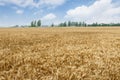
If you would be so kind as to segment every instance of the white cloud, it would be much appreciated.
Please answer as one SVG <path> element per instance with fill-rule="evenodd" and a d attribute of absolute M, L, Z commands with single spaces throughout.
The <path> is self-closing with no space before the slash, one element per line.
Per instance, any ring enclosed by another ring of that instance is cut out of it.
<path fill-rule="evenodd" d="M 66 0 L 40 0 L 40 4 L 44 4 L 54 6 L 62 5 Z"/>
<path fill-rule="evenodd" d="M 26 7 L 31 6 L 33 7 L 46 6 L 44 5 L 49 6 L 58 6 L 63 4 L 66 0 L 38 0 L 38 2 L 35 2 L 35 0 L 0 0 L 0 5 L 1 3 L 4 4 L 14 4 L 21 7 Z"/>
<path fill-rule="evenodd" d="M 17 10 L 16 13 L 19 14 L 23 14 L 25 12 L 22 10 Z"/>
<path fill-rule="evenodd" d="M 120 6 L 116 6 L 116 5 L 112 3 L 112 0 L 96 0 L 93 4 L 89 6 L 85 6 L 85 5 L 77 7 L 74 9 L 72 9 L 68 10 L 66 15 L 65 16 L 66 19 L 70 19 L 77 20 L 85 21 L 89 23 L 93 22 L 97 22 L 101 23 L 105 22 L 107 23 L 112 22 L 116 22 L 120 21 Z"/>
<path fill-rule="evenodd" d="M 14 4 L 21 7 L 25 7 L 35 5 L 33 0 L 0 0 L 0 2 L 4 3 L 5 4 Z"/>
<path fill-rule="evenodd" d="M 41 19 L 43 20 L 52 20 L 56 18 L 56 15 L 52 13 L 50 13 L 48 14 Z"/>
<path fill-rule="evenodd" d="M 51 13 L 48 14 L 41 18 L 43 26 L 44 25 L 49 25 L 54 22 L 55 24 L 57 17 L 55 14 Z"/>

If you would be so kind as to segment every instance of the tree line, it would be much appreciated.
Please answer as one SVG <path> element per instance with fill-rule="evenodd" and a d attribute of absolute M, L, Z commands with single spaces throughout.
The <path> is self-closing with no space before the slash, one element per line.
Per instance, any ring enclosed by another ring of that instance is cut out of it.
<path fill-rule="evenodd" d="M 88 26 L 120 26 L 120 23 L 108 23 L 110 24 L 104 23 L 96 23 L 98 22 L 92 24 L 88 24 Z"/>
<path fill-rule="evenodd" d="M 87 26 L 87 23 L 83 22 L 77 22 L 67 21 L 69 22 L 64 22 L 57 25 L 60 27 L 65 27 L 76 26 L 76 27 L 83 26 Z"/>
<path fill-rule="evenodd" d="M 56 26 L 61 27 L 68 27 L 72 26 L 79 27 L 84 27 L 89 26 L 87 27 L 91 26 L 95 27 L 100 26 L 120 26 L 120 23 L 107 23 L 109 24 L 105 23 L 99 23 L 95 22 L 97 23 L 88 24 L 85 22 L 75 22 L 67 21 L 69 22 L 64 21 L 66 22 L 61 23 Z M 52 26 L 53 28 L 53 23 Z"/>
<path fill-rule="evenodd" d="M 40 27 L 41 25 L 41 20 L 35 21 L 37 20 L 33 21 L 32 20 L 30 27 Z"/>
<path fill-rule="evenodd" d="M 57 25 L 56 25 L 53 23 L 49 26 L 54 27 L 73 27 L 71 26 L 80 27 L 84 27 L 89 26 L 87 27 L 92 26 L 90 27 L 94 26 L 92 27 L 103 26 L 120 26 L 120 23 L 108 23 L 110 24 L 104 23 L 99 23 L 95 22 L 97 23 L 88 24 L 85 22 L 84 21 L 82 22 L 69 21 L 65 21 L 65 22 L 60 23 Z M 41 20 L 37 20 L 39 21 L 35 20 L 31 22 L 30 27 L 41 27 L 42 25 Z"/>

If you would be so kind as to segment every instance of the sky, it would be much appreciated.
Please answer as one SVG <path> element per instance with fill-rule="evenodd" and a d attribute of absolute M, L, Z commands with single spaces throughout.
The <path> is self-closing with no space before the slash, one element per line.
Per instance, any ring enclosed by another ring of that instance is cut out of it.
<path fill-rule="evenodd" d="M 101 23 L 116 23 L 120 22 L 120 0 L 0 0 L 0 26 L 4 27 L 8 26 L 19 25 L 29 25 L 31 21 L 36 20 L 41 20 L 43 25 L 49 25 L 53 23 L 55 24 L 59 24 L 60 22 L 69 21 L 84 21 L 87 23 L 92 23 L 96 22 Z"/>

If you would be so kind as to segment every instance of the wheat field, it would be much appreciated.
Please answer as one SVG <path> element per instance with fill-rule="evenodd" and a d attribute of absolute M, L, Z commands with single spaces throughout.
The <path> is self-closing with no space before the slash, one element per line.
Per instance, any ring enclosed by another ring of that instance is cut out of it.
<path fill-rule="evenodd" d="M 120 80 L 120 28 L 115 27 L 111 28 L 107 27 L 93 28 L 94 27 L 86 28 L 77 28 L 71 27 L 73 28 L 5 28 L 1 28 L 0 31 L 0 80 Z"/>

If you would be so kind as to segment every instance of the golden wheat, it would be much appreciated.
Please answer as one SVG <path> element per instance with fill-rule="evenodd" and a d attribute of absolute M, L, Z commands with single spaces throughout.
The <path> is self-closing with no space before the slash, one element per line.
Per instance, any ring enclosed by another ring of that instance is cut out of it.
<path fill-rule="evenodd" d="M 113 28 L 94 28 L 90 27 L 92 28 L 18 28 L 0 29 L 0 80 L 120 80 L 120 28 L 115 27 Z"/>

